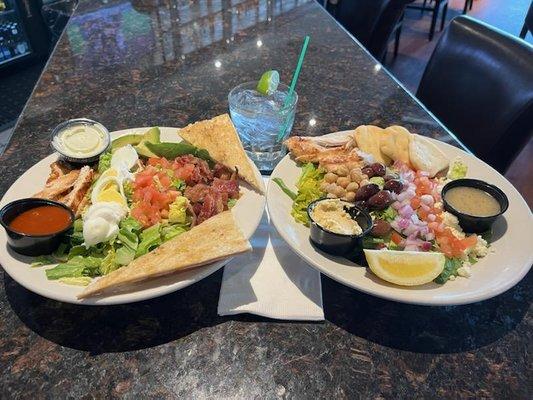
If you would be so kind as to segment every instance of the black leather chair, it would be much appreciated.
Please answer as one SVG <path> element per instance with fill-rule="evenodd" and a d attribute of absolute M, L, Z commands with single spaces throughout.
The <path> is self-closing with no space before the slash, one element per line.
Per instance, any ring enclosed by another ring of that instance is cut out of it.
<path fill-rule="evenodd" d="M 328 11 L 351 33 L 367 48 L 370 53 L 379 60 L 382 60 L 386 52 L 391 35 L 394 33 L 396 37 L 395 54 L 396 56 L 401 30 L 401 24 L 403 13 L 407 4 L 415 0 L 338 0 L 336 5 L 329 3 L 327 7 Z"/>
<path fill-rule="evenodd" d="M 466 16 L 459 16 L 453 20 L 440 39 L 427 65 L 417 92 L 417 97 L 469 148 L 480 158 L 502 173 L 506 171 L 512 161 L 531 138 L 533 130 L 533 46 L 523 41 Z"/>

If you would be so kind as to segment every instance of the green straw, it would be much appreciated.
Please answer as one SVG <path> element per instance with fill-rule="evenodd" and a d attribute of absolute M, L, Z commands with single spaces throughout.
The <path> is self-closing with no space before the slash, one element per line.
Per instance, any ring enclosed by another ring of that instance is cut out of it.
<path fill-rule="evenodd" d="M 310 38 L 309 36 L 305 36 L 304 40 L 299 57 L 297 65 L 292 78 L 291 84 L 282 109 L 281 112 L 285 111 L 288 106 L 292 100 L 293 95 L 304 60 Z M 281 141 L 284 136 L 289 121 L 289 117 L 285 121 L 278 134 L 277 141 Z"/>

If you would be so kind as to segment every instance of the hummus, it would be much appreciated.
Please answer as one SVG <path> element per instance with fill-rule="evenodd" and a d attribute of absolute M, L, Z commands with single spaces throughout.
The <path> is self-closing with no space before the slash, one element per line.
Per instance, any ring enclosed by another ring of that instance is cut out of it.
<path fill-rule="evenodd" d="M 311 216 L 314 222 L 323 228 L 334 233 L 346 235 L 359 235 L 362 233 L 362 229 L 356 221 L 345 211 L 345 207 L 350 208 L 352 204 L 336 199 L 329 199 L 327 200 L 319 201 L 312 210 Z"/>

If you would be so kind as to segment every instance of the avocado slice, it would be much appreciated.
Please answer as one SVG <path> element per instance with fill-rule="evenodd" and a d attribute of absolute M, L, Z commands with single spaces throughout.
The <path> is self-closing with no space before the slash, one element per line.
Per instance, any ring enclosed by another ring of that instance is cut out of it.
<path fill-rule="evenodd" d="M 147 148 L 146 143 L 160 143 L 160 131 L 158 127 L 152 127 L 146 132 L 144 134 L 140 143 L 134 146 L 138 154 L 145 157 L 157 157 L 157 155 L 152 152 Z"/>
<path fill-rule="evenodd" d="M 111 150 L 113 152 L 120 148 L 129 144 L 133 146 L 137 145 L 141 142 L 143 138 L 143 134 L 130 134 L 128 135 L 122 136 L 112 141 Z"/>

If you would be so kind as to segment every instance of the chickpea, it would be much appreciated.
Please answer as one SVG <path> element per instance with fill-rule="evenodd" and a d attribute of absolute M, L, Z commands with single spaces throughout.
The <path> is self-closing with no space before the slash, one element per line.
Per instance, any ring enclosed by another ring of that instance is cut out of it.
<path fill-rule="evenodd" d="M 332 193 L 328 193 L 326 197 L 332 199 L 338 198 L 337 197 L 336 195 Z"/>
<path fill-rule="evenodd" d="M 339 186 L 337 186 L 337 187 L 333 193 L 339 198 L 343 197 L 344 196 L 346 192 L 345 189 Z"/>
<path fill-rule="evenodd" d="M 324 181 L 328 183 L 334 183 L 336 182 L 338 177 L 335 173 L 329 172 L 327 173 L 326 173 L 324 177 Z"/>
<path fill-rule="evenodd" d="M 356 182 L 351 182 L 347 185 L 346 190 L 349 192 L 354 192 L 359 188 L 359 184 Z"/>
<path fill-rule="evenodd" d="M 350 177 L 353 182 L 358 182 L 362 180 L 362 173 L 360 169 L 359 168 L 355 168 L 350 171 Z"/>
<path fill-rule="evenodd" d="M 335 192 L 337 188 L 337 187 L 336 183 L 329 183 L 327 187 L 326 188 L 326 192 L 331 193 Z"/>
<path fill-rule="evenodd" d="M 328 182 L 324 180 L 320 185 L 320 189 L 327 192 L 328 186 L 329 188 L 329 184 Z"/>
<path fill-rule="evenodd" d="M 338 185 L 344 188 L 348 188 L 346 187 L 351 183 L 349 178 L 342 176 L 344 177 L 339 177 L 337 180 L 337 185 Z"/>
<path fill-rule="evenodd" d="M 355 201 L 355 193 L 352 191 L 348 191 L 345 196 L 345 200 L 351 202 Z"/>
<path fill-rule="evenodd" d="M 365 178 L 362 180 L 361 180 L 359 184 L 360 186 L 361 187 L 369 184 L 371 182 L 368 180 L 368 176 L 367 178 L 365 174 Z"/>
<path fill-rule="evenodd" d="M 338 176 L 346 177 L 349 173 L 349 172 L 346 166 L 340 165 L 339 167 L 338 165 L 336 172 Z"/>

